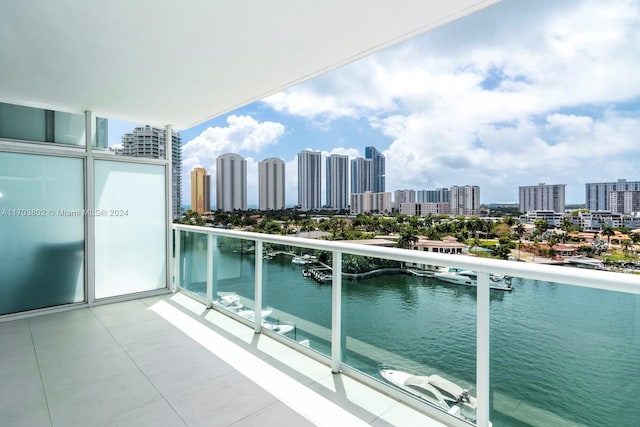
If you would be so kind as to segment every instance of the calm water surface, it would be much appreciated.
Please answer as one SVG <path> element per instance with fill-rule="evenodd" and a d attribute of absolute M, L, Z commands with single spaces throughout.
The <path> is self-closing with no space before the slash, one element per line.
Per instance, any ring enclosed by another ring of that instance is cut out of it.
<path fill-rule="evenodd" d="M 494 426 L 528 425 L 545 426 L 555 425 L 640 426 L 640 296 L 514 278 L 512 292 L 491 291 L 491 419 Z M 343 345 L 345 363 L 379 379 L 377 365 L 384 362 L 428 375 L 437 373 L 465 387 L 475 384 L 476 289 L 446 284 L 434 279 L 395 274 L 356 281 L 343 280 Z M 291 263 L 289 257 L 281 256 L 264 262 L 264 306 L 273 307 L 279 321 L 293 320 L 297 326 L 295 340 L 309 339 L 312 348 L 330 355 L 331 286 L 318 284 L 301 276 L 302 267 Z M 228 279 L 218 280 L 218 292 L 231 291 L 253 299 L 253 259 L 251 255 L 221 254 L 220 271 L 228 271 Z"/>

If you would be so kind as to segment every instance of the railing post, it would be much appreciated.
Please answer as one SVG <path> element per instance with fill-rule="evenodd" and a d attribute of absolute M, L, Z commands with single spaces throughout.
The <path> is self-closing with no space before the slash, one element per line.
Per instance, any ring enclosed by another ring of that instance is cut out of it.
<path fill-rule="evenodd" d="M 490 393 L 490 299 L 489 273 L 478 272 L 477 285 L 477 357 L 476 375 L 477 405 L 476 422 L 477 426 L 485 427 L 489 427 Z"/>
<path fill-rule="evenodd" d="M 214 239 L 212 234 L 208 232 L 207 237 L 207 259 L 206 282 L 206 298 L 207 308 L 212 308 L 213 292 L 213 251 Z"/>
<path fill-rule="evenodd" d="M 212 300 L 215 295 L 217 299 L 218 283 L 217 277 L 219 261 L 218 257 L 215 257 L 215 249 L 218 243 L 218 235 L 212 234 L 212 244 L 211 248 L 212 258 L 211 256 L 212 262 Z"/>
<path fill-rule="evenodd" d="M 333 373 L 339 373 L 340 369 L 342 353 L 341 330 L 341 300 L 342 294 L 341 290 L 342 284 L 342 251 L 333 251 L 332 287 L 332 318 L 331 341 L 331 369 Z"/>
<path fill-rule="evenodd" d="M 175 248 L 174 271 L 174 275 L 172 283 L 172 291 L 175 292 L 179 290 L 179 286 L 181 274 L 181 230 L 177 229 L 175 231 Z"/>
<path fill-rule="evenodd" d="M 254 306 L 255 333 L 261 333 L 262 316 L 261 314 L 262 308 L 262 279 L 263 249 L 263 242 L 260 240 L 256 240 L 254 244 L 255 250 L 255 290 L 254 297 L 255 301 Z"/>

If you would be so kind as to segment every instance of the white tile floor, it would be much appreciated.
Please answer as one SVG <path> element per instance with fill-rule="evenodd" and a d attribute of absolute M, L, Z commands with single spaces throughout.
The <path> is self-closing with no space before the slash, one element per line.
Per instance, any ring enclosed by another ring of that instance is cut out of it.
<path fill-rule="evenodd" d="M 0 424 L 10 426 L 293 426 L 319 425 L 338 426 L 372 425 L 441 426 L 428 417 L 344 375 L 333 375 L 328 367 L 266 336 L 254 334 L 252 329 L 220 313 L 210 310 L 182 294 L 174 294 L 0 323 Z"/>

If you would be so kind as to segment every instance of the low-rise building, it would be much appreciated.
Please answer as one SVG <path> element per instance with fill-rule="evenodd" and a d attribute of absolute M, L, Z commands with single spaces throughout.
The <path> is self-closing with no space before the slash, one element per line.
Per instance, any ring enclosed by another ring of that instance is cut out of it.
<path fill-rule="evenodd" d="M 550 227 L 560 227 L 565 214 L 561 213 L 558 213 L 552 210 L 537 210 L 535 211 L 530 211 L 520 217 L 520 222 L 524 224 L 534 224 L 536 220 L 542 219 L 545 220 Z"/>
<path fill-rule="evenodd" d="M 451 254 L 469 254 L 469 247 L 465 244 L 458 242 L 456 238 L 451 236 L 445 237 L 441 240 L 430 240 L 423 236 L 419 236 L 417 241 L 411 245 L 411 250 Z"/>
<path fill-rule="evenodd" d="M 427 202 L 425 203 L 401 203 L 399 210 L 401 214 L 412 216 L 416 215 L 421 216 L 425 216 L 429 214 L 433 215 L 450 214 L 449 203 L 447 202 Z"/>

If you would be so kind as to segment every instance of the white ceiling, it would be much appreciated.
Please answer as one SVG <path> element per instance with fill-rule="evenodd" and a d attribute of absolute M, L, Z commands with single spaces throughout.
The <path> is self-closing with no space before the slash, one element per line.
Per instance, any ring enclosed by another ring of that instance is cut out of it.
<path fill-rule="evenodd" d="M 497 2 L 499 0 L 253 0 L 192 0 L 186 1 L 164 0 L 97 1 L 75 0 L 13 0 L 0 2 L 0 101 L 72 112 L 92 111 L 99 116 L 157 125 L 173 124 L 177 129 L 184 129 L 237 108 Z"/>

